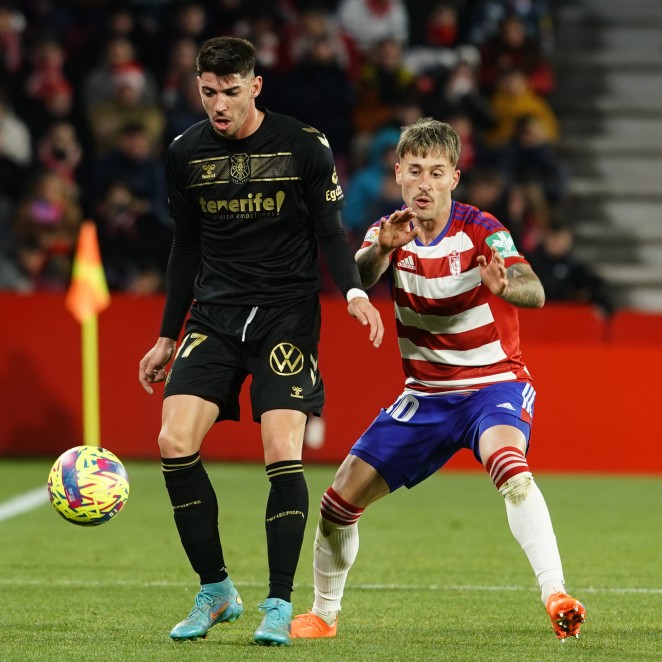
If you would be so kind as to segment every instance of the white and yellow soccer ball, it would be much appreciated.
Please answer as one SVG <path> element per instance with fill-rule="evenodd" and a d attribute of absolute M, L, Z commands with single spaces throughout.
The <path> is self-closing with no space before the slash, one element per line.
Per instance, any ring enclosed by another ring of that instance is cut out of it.
<path fill-rule="evenodd" d="M 79 526 L 94 526 L 108 522 L 122 510 L 129 496 L 129 483 L 127 471 L 121 461 L 110 450 L 100 447 L 86 445 L 71 448 L 60 455 L 51 468 L 48 480 L 48 492 L 51 503 L 57 512 L 66 520 Z"/>

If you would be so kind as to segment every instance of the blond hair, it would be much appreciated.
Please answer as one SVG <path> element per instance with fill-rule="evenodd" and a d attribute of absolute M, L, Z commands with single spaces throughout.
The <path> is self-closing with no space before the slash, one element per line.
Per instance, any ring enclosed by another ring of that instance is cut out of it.
<path fill-rule="evenodd" d="M 403 158 L 405 154 L 409 153 L 416 157 L 425 157 L 440 154 L 445 156 L 454 168 L 457 165 L 462 147 L 460 137 L 452 126 L 448 124 L 426 116 L 402 128 L 400 138 L 396 148 L 396 152 L 399 159 Z"/>

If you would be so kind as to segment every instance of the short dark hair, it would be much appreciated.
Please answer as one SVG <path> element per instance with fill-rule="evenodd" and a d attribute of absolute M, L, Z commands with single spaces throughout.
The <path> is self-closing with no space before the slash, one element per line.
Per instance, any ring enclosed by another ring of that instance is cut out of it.
<path fill-rule="evenodd" d="M 243 78 L 253 75 L 256 61 L 255 49 L 252 43 L 242 38 L 223 36 L 209 39 L 202 44 L 196 59 L 196 71 L 199 76 L 206 72 L 210 72 L 219 77 L 224 77 L 237 74 Z"/>

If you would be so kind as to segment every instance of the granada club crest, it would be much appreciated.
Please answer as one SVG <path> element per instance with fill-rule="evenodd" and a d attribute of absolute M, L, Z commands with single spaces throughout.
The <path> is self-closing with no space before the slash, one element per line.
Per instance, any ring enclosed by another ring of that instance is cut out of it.
<path fill-rule="evenodd" d="M 250 159 L 249 155 L 244 153 L 245 154 L 235 154 L 231 156 L 231 168 L 230 172 L 233 183 L 242 183 L 248 180 L 250 176 Z"/>
<path fill-rule="evenodd" d="M 452 250 L 448 256 L 450 272 L 452 276 L 456 277 L 461 274 L 461 260 L 460 253 L 456 250 Z"/>

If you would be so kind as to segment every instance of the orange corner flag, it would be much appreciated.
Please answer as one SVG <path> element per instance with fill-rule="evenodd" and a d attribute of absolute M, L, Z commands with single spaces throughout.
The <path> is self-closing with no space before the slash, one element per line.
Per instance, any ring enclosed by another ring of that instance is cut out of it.
<path fill-rule="evenodd" d="M 96 315 L 110 305 L 110 297 L 100 255 L 95 224 L 91 221 L 84 221 L 80 228 L 76 253 L 74 259 L 71 282 L 65 300 L 66 306 L 79 323 L 83 323 Z"/>

